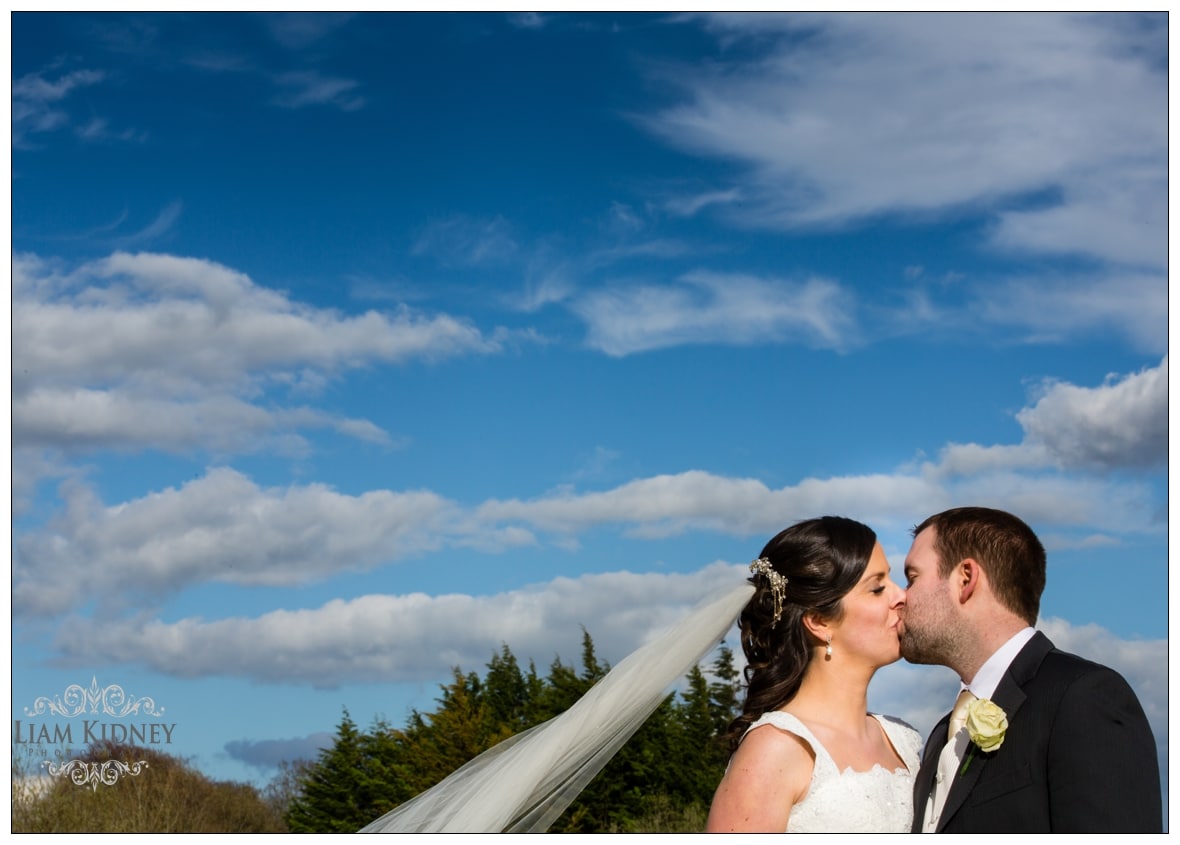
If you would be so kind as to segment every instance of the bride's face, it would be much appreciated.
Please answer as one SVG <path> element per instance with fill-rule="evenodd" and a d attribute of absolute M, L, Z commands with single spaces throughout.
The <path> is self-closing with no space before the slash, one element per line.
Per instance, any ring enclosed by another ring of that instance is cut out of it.
<path fill-rule="evenodd" d="M 880 666 L 895 662 L 900 656 L 898 632 L 901 610 L 905 600 L 905 591 L 890 579 L 890 568 L 882 547 L 877 543 L 860 582 L 842 599 L 843 617 L 834 627 L 832 644 L 834 653 L 838 650 L 846 654 L 860 656 L 873 665 Z"/>

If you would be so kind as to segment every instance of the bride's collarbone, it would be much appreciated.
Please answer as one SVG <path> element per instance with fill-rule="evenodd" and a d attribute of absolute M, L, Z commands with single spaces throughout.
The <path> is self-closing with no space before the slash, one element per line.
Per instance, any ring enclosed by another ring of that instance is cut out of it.
<path fill-rule="evenodd" d="M 821 744 L 841 772 L 850 769 L 857 772 L 868 772 L 879 766 L 887 770 L 905 766 L 886 736 L 883 728 L 874 716 L 866 714 L 863 726 L 839 725 L 810 718 L 789 708 L 782 708 L 802 722 Z"/>

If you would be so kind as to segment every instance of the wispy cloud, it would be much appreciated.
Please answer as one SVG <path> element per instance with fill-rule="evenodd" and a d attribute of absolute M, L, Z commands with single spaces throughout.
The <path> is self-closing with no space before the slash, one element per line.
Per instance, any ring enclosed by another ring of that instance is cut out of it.
<path fill-rule="evenodd" d="M 512 26 L 523 29 L 541 29 L 549 22 L 549 16 L 532 11 L 527 12 L 508 14 L 508 20 Z"/>
<path fill-rule="evenodd" d="M 53 131 L 70 125 L 71 119 L 67 111 L 58 105 L 75 89 L 98 84 L 107 76 L 102 70 L 81 69 L 59 75 L 56 79 L 51 79 L 40 73 L 29 74 L 13 82 L 11 93 L 13 146 L 18 148 L 29 146 L 31 135 Z"/>
<path fill-rule="evenodd" d="M 683 86 L 686 101 L 650 117 L 646 125 L 669 143 L 699 154 L 745 163 L 746 174 L 718 192 L 741 191 L 743 206 L 727 208 L 732 217 L 750 225 L 798 226 L 840 224 L 888 213 L 958 213 L 967 207 L 991 211 L 998 223 L 992 241 L 996 246 L 1089 256 L 1162 268 L 1167 250 L 1167 17 L 1145 16 L 1135 28 L 1106 15 L 957 13 L 926 15 L 710 15 L 699 19 L 722 39 L 759 39 L 758 59 L 741 62 L 723 57 L 708 67 L 667 69 L 667 79 Z M 1054 199 L 1031 205 L 1028 198 L 1052 189 Z"/>
<path fill-rule="evenodd" d="M 850 293 L 827 279 L 814 278 L 800 282 L 762 279 L 746 275 L 698 271 L 684 275 L 677 285 L 617 284 L 609 288 L 587 292 L 570 306 L 587 324 L 587 344 L 614 357 L 685 344 L 716 343 L 741 346 L 757 343 L 792 341 L 820 348 L 843 350 L 856 343 L 855 302 Z"/>
<path fill-rule="evenodd" d="M 973 314 L 979 325 L 1010 327 L 1021 332 L 1025 341 L 1039 343 L 1055 343 L 1106 334 L 1117 336 L 1133 348 L 1150 353 L 1163 353 L 1168 347 L 1168 286 L 1166 273 L 1139 273 L 1128 271 L 1097 275 L 1080 273 L 1066 278 L 1013 278 L 994 285 L 976 285 L 973 292 L 974 306 L 964 311 L 964 315 Z"/>
<path fill-rule="evenodd" d="M 731 188 L 724 190 L 709 191 L 693 195 L 685 195 L 669 198 L 664 205 L 673 215 L 689 217 L 694 216 L 702 210 L 714 206 L 724 206 L 739 202 L 742 198 L 742 192 L 740 188 Z"/>
<path fill-rule="evenodd" d="M 262 15 L 262 19 L 271 35 L 277 42 L 288 49 L 297 50 L 313 45 L 341 29 L 356 17 L 356 13 L 311 12 L 307 13 L 285 12 L 281 13 Z"/>
<path fill-rule="evenodd" d="M 120 245 L 124 248 L 156 240 L 171 232 L 180 218 L 183 210 L 183 203 L 178 200 L 167 204 L 150 224 L 136 232 L 119 238 Z"/>
<path fill-rule="evenodd" d="M 515 257 L 518 251 L 518 246 L 510 223 L 500 215 L 490 218 L 475 218 L 464 215 L 457 215 L 452 217 L 431 222 L 420 230 L 411 249 L 411 254 L 430 256 L 446 266 L 462 266 L 477 267 L 492 263 L 500 263 Z"/>
<path fill-rule="evenodd" d="M 354 80 L 337 77 L 327 76 L 316 70 L 286 72 L 277 75 L 274 80 L 280 90 L 273 101 L 278 105 L 285 108 L 295 109 L 313 106 L 331 106 L 346 112 L 360 110 L 365 104 L 365 97 L 354 92 L 360 85 Z"/>

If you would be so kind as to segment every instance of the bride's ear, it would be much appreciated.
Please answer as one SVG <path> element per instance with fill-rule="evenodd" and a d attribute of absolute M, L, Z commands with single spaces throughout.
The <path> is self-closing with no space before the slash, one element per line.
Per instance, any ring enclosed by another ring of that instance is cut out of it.
<path fill-rule="evenodd" d="M 829 639 L 833 630 L 829 622 L 813 612 L 808 612 L 803 615 L 802 620 L 804 626 L 810 634 L 816 638 L 819 643 L 826 643 Z"/>

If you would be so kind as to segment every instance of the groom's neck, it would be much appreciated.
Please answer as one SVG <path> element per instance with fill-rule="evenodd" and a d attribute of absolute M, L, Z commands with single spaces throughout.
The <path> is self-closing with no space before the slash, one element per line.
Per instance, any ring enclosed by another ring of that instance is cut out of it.
<path fill-rule="evenodd" d="M 967 626 L 968 640 L 972 647 L 964 649 L 960 657 L 960 665 L 951 667 L 958 673 L 965 684 L 970 684 L 984 664 L 1006 643 L 1017 633 L 1027 627 L 1027 622 L 1002 609 L 994 613 L 980 614 L 971 620 L 971 624 Z"/>

